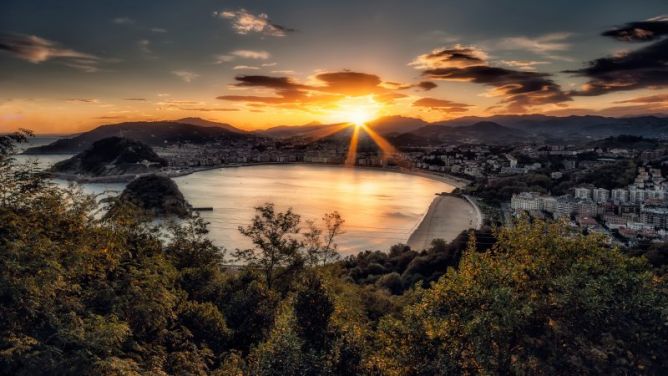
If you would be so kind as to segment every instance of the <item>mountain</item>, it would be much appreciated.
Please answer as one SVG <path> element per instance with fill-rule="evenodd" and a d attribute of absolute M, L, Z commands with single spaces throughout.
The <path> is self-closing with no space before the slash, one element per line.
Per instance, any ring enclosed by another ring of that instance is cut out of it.
<path fill-rule="evenodd" d="M 367 126 L 371 128 L 378 133 L 384 136 L 387 136 L 412 132 L 430 124 L 420 119 L 400 116 L 388 116 L 386 117 L 379 118 L 368 123 Z"/>
<path fill-rule="evenodd" d="M 185 118 L 176 120 L 176 122 L 180 123 L 193 125 L 207 127 L 216 127 L 224 129 L 232 132 L 239 133 L 248 133 L 247 131 L 237 128 L 231 125 L 226 123 L 222 123 L 211 121 L 205 119 L 194 117 Z"/>
<path fill-rule="evenodd" d="M 527 140 L 530 136 L 524 131 L 503 126 L 494 122 L 486 121 L 482 121 L 470 125 L 460 126 L 432 125 L 428 125 L 411 132 L 397 136 L 392 140 L 397 144 L 403 146 L 432 145 L 446 143 L 475 143 L 498 144 L 517 142 Z"/>
<path fill-rule="evenodd" d="M 112 137 L 122 137 L 139 141 L 151 146 L 161 146 L 186 142 L 200 144 L 219 141 L 235 140 L 256 137 L 250 134 L 233 131 L 216 126 L 206 126 L 183 123 L 176 121 L 155 121 L 151 122 L 128 122 L 116 124 L 103 125 L 94 129 L 71 138 L 61 139 L 48 145 L 30 148 L 23 153 L 28 154 L 64 154 L 77 153 L 88 149 L 95 142 L 102 139 Z"/>
<path fill-rule="evenodd" d="M 537 139 L 562 139 L 572 141 L 583 141 L 623 135 L 630 135 L 664 139 L 668 139 L 668 117 L 646 116 L 618 118 L 588 115 L 584 116 L 570 116 L 562 117 L 543 115 L 496 115 L 489 117 L 465 117 L 434 123 L 440 125 L 452 127 L 470 125 L 482 121 L 490 121 L 509 128 L 521 130 Z"/>
<path fill-rule="evenodd" d="M 328 124 L 310 123 L 303 125 L 281 125 L 258 131 L 256 133 L 266 136 L 277 138 L 306 137 L 322 130 L 325 130 L 331 127 L 337 126 L 337 124 Z"/>
<path fill-rule="evenodd" d="M 66 160 L 58 162 L 51 168 L 52 172 L 91 176 L 105 176 L 146 173 L 158 170 L 159 168 L 167 165 L 167 161 L 160 157 L 148 146 L 138 141 L 119 137 L 111 137 L 94 142 L 90 148 Z"/>

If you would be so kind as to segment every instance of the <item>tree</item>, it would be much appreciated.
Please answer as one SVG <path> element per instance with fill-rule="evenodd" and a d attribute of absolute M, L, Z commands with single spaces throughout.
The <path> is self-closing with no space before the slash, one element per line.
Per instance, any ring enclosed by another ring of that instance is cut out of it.
<path fill-rule="evenodd" d="M 337 210 L 330 213 L 327 213 L 321 218 L 324 225 L 324 231 L 312 220 L 307 220 L 307 232 L 304 233 L 307 259 L 311 266 L 325 265 L 338 259 L 339 255 L 337 251 L 338 246 L 335 242 L 335 238 L 345 233 L 342 228 L 345 221 Z"/>
<path fill-rule="evenodd" d="M 239 232 L 249 238 L 255 246 L 254 249 L 236 250 L 235 255 L 238 260 L 246 263 L 247 267 L 259 269 L 264 276 L 266 285 L 271 289 L 276 278 L 295 269 L 300 269 L 303 264 L 303 258 L 301 252 L 304 242 L 298 238 L 300 230 L 300 216 L 294 213 L 291 208 L 284 212 L 276 212 L 274 203 L 266 203 L 255 208 L 256 214 L 248 226 L 239 226 Z"/>
<path fill-rule="evenodd" d="M 665 324 L 668 301 L 664 282 L 653 275 L 644 259 L 628 257 L 615 249 L 610 249 L 600 237 L 574 234 L 561 224 L 536 221 L 532 224 L 520 222 L 513 227 L 500 229 L 496 234 L 498 241 L 489 251 L 482 253 L 473 251 L 473 243 L 465 253 L 457 270 L 452 269 L 429 289 L 417 289 L 416 301 L 405 308 L 401 317 L 384 319 L 379 330 L 380 360 L 388 372 L 409 375 L 456 374 L 665 374 L 668 370 L 668 328 Z"/>

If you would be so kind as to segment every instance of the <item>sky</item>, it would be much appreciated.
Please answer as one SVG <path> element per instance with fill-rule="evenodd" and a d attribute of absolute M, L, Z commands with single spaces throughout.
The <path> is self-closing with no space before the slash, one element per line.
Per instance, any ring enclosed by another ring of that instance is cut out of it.
<path fill-rule="evenodd" d="M 4 0 L 0 2 L 0 133 L 26 127 L 38 133 L 73 133 L 110 123 L 201 117 L 251 130 L 283 125 L 369 120 L 381 116 L 400 115 L 435 121 L 468 115 L 523 114 L 630 116 L 648 114 L 668 114 L 668 3 L 664 0 L 651 1 L 581 0 L 540 1 L 510 0 L 317 1 L 127 0 L 103 1 L 80 0 Z"/>

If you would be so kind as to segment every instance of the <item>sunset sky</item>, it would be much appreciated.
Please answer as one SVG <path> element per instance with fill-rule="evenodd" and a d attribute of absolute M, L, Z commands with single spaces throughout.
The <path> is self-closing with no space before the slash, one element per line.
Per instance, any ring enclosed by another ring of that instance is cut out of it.
<path fill-rule="evenodd" d="M 665 0 L 647 1 L 488 1 L 478 0 L 456 1 L 267 1 L 175 0 L 145 1 L 3 0 L 0 4 L 0 133 L 23 127 L 42 133 L 63 133 L 81 131 L 100 124 L 139 120 L 174 119 L 195 116 L 253 129 L 313 122 L 342 122 L 357 118 L 391 115 L 418 117 L 431 121 L 469 115 L 490 115 L 499 113 L 596 114 L 615 116 L 668 113 L 668 4 Z"/>

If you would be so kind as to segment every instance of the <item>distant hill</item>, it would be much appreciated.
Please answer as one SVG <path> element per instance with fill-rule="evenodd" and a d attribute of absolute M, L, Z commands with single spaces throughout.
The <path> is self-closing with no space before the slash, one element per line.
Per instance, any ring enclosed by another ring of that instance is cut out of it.
<path fill-rule="evenodd" d="M 655 139 L 649 139 L 639 136 L 622 135 L 614 137 L 610 137 L 603 139 L 590 142 L 586 144 L 587 147 L 594 148 L 599 148 L 607 150 L 611 149 L 620 148 L 643 150 L 650 150 L 658 147 L 662 144 Z"/>
<path fill-rule="evenodd" d="M 227 123 L 222 123 L 211 121 L 205 119 L 194 117 L 190 117 L 186 118 L 180 119 L 174 121 L 180 123 L 200 126 L 207 127 L 218 127 L 232 132 L 239 133 L 248 133 L 247 131 L 237 128 Z"/>
<path fill-rule="evenodd" d="M 668 117 L 646 116 L 617 118 L 598 116 L 571 116 L 561 117 L 542 115 L 497 115 L 489 117 L 463 117 L 435 123 L 433 124 L 456 127 L 470 125 L 483 121 L 490 121 L 506 127 L 521 130 L 536 139 L 554 139 L 558 138 L 571 141 L 582 141 L 588 139 L 592 140 L 621 135 L 631 135 L 652 138 L 668 139 Z"/>
<path fill-rule="evenodd" d="M 400 116 L 389 116 L 377 119 L 368 123 L 367 126 L 371 128 L 378 133 L 384 136 L 407 133 L 414 131 L 430 124 L 420 119 Z"/>
<path fill-rule="evenodd" d="M 103 125 L 94 129 L 71 138 L 61 139 L 48 145 L 30 148 L 23 153 L 28 154 L 64 154 L 77 153 L 87 149 L 95 142 L 102 139 L 112 137 L 122 137 L 139 141 L 151 146 L 160 146 L 185 142 L 202 144 L 216 141 L 235 140 L 256 136 L 239 131 L 233 131 L 217 126 L 206 126 L 182 123 L 177 121 L 157 121 L 153 122 L 128 122 L 116 124 Z"/>
<path fill-rule="evenodd" d="M 111 137 L 94 142 L 90 148 L 66 160 L 59 162 L 52 166 L 51 171 L 61 173 L 90 176 L 104 176 L 149 173 L 167 165 L 167 161 L 157 155 L 149 146 L 138 141 L 119 137 Z"/>
<path fill-rule="evenodd" d="M 476 143 L 499 144 L 523 141 L 528 139 L 528 134 L 521 130 L 508 128 L 496 123 L 488 121 L 482 121 L 470 125 L 462 126 L 428 125 L 420 128 L 412 132 L 398 136 L 393 139 L 399 146 L 430 145 L 446 143 Z"/>
<path fill-rule="evenodd" d="M 322 130 L 337 126 L 337 124 L 328 124 L 310 123 L 303 125 L 281 125 L 258 131 L 256 133 L 266 136 L 277 138 L 306 137 Z"/>

